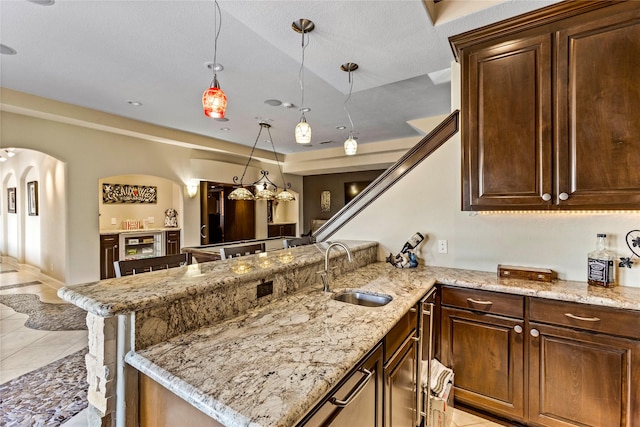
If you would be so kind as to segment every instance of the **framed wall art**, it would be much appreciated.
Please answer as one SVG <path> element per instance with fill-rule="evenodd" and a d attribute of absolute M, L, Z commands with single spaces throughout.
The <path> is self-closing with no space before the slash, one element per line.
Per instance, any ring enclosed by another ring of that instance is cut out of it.
<path fill-rule="evenodd" d="M 12 187 L 7 189 L 7 203 L 8 213 L 16 213 L 16 187 Z"/>
<path fill-rule="evenodd" d="M 27 195 L 28 205 L 27 207 L 29 216 L 38 216 L 38 181 L 32 181 L 27 183 Z"/>

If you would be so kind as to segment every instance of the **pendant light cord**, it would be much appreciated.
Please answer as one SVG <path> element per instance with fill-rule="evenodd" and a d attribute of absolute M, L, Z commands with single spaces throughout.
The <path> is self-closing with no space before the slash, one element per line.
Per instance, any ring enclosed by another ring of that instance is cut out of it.
<path fill-rule="evenodd" d="M 354 80 L 351 75 L 351 71 L 348 72 L 349 76 L 349 83 L 350 83 L 348 96 L 344 102 L 343 106 L 344 110 L 346 113 L 350 122 L 351 127 L 351 131 L 350 134 L 352 134 L 354 129 L 354 125 L 351 117 L 349 112 L 347 108 L 347 104 L 351 97 L 352 93 L 353 84 L 353 80 Z"/>
<path fill-rule="evenodd" d="M 278 169 L 280 173 L 283 184 L 283 190 L 287 190 L 287 184 L 284 178 L 281 166 L 279 162 L 278 156 L 274 146 L 273 139 L 271 135 L 270 130 L 268 127 L 267 130 L 269 135 L 269 139 L 271 143 L 275 159 L 276 159 Z"/>
<path fill-rule="evenodd" d="M 215 8 L 214 9 L 214 56 L 213 61 L 212 68 L 214 75 L 211 85 L 212 88 L 215 84 L 217 79 L 217 73 L 216 69 L 217 63 L 217 43 L 221 29 L 221 11 L 217 0 L 214 0 L 214 4 Z"/>
<path fill-rule="evenodd" d="M 240 179 L 240 186 L 244 185 L 243 184 L 243 180 L 250 162 L 252 159 L 254 151 L 261 134 L 263 127 L 261 123 L 259 132 L 254 143 L 248 160 L 244 168 L 243 173 Z M 236 181 L 235 177 L 234 177 L 234 184 Z"/>
<path fill-rule="evenodd" d="M 304 30 L 302 30 L 302 56 L 301 65 L 299 71 L 299 80 L 301 91 L 301 101 L 300 108 L 303 109 L 304 105 L 304 68 L 305 50 L 309 43 L 310 39 L 307 35 L 307 41 L 305 45 L 305 34 L 306 34 Z M 304 111 L 302 111 L 302 115 L 304 116 Z"/>

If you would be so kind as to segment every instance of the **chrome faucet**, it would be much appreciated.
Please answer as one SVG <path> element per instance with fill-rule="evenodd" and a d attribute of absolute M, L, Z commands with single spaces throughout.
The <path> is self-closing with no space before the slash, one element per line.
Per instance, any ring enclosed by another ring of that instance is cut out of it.
<path fill-rule="evenodd" d="M 323 292 L 330 292 L 330 279 L 328 275 L 329 269 L 329 253 L 331 249 L 335 246 L 340 246 L 346 251 L 349 262 L 352 262 L 352 254 L 348 246 L 341 242 L 333 242 L 326 248 L 325 255 L 324 270 L 319 272 L 321 276 L 321 278 L 323 285 Z"/>

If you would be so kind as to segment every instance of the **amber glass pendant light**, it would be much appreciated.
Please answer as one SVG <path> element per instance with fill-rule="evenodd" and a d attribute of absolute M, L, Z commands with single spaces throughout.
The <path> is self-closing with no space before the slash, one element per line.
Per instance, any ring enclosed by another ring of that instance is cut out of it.
<path fill-rule="evenodd" d="M 217 42 L 219 35 L 221 26 L 221 12 L 217 0 L 214 3 L 214 31 L 215 35 L 214 40 L 214 59 L 211 67 L 214 73 L 212 81 L 209 88 L 203 92 L 202 100 L 204 115 L 208 117 L 221 119 L 225 117 L 225 115 L 227 104 L 227 97 L 220 87 L 217 77 L 217 71 L 221 71 L 223 67 L 217 63 Z"/>

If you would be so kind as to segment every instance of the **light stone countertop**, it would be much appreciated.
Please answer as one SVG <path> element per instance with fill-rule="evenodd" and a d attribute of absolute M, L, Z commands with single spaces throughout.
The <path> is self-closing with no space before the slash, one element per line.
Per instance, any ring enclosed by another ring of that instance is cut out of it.
<path fill-rule="evenodd" d="M 178 231 L 182 230 L 178 227 L 159 227 L 157 228 L 130 229 L 129 230 L 123 229 L 108 229 L 100 230 L 99 234 L 102 235 L 125 234 L 151 233 L 155 232 L 172 231 Z"/>
<path fill-rule="evenodd" d="M 386 306 L 374 308 L 362 307 L 335 301 L 318 287 L 308 288 L 238 317 L 182 335 L 140 351 L 129 353 L 125 359 L 128 363 L 210 416 L 227 426 L 293 426 L 370 350 L 382 339 L 393 326 L 436 282 L 465 287 L 636 310 L 640 310 L 640 288 L 619 287 L 607 288 L 590 287 L 586 283 L 559 281 L 548 283 L 498 278 L 496 273 L 423 266 L 416 269 L 395 269 L 389 264 L 380 262 L 366 266 L 333 281 L 331 289 L 357 288 L 391 295 L 395 299 Z"/>

